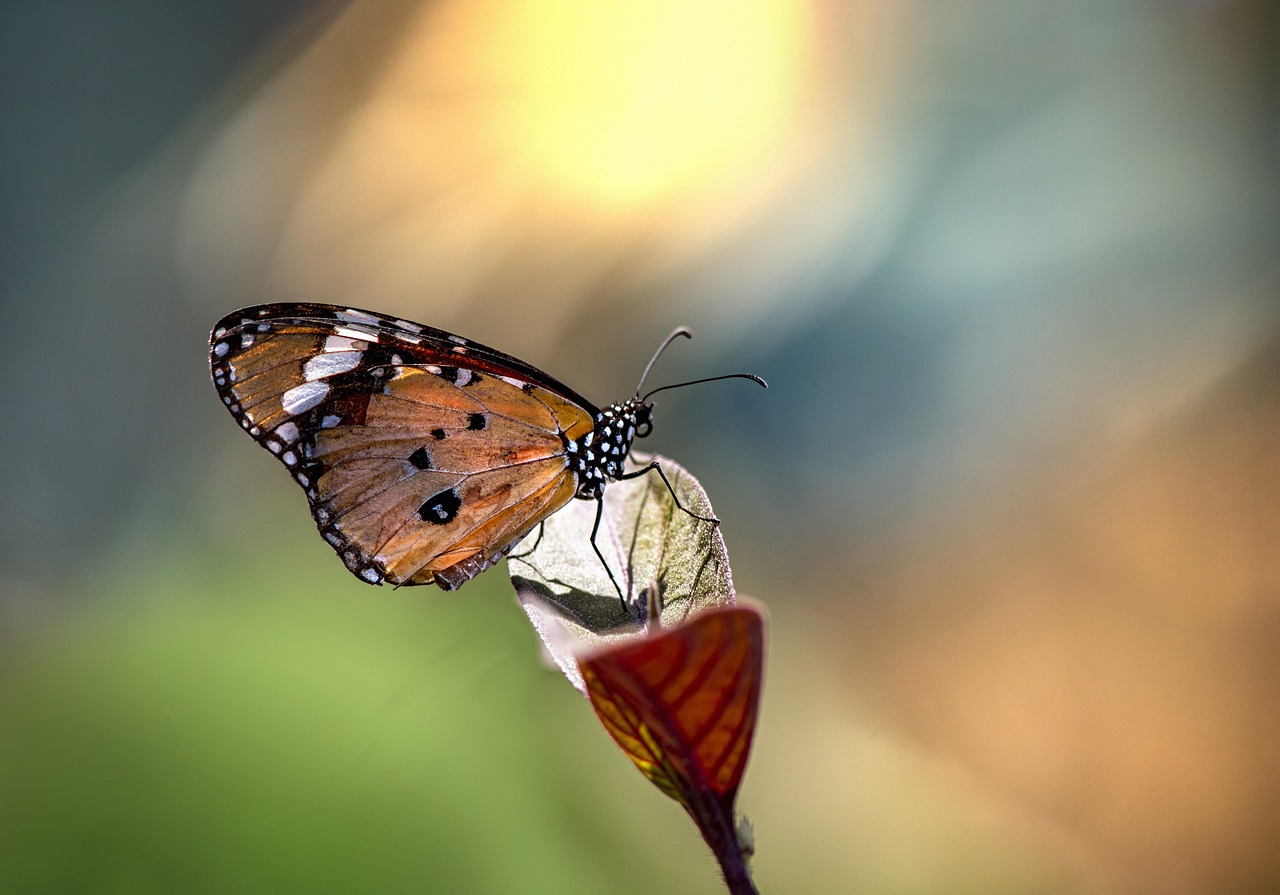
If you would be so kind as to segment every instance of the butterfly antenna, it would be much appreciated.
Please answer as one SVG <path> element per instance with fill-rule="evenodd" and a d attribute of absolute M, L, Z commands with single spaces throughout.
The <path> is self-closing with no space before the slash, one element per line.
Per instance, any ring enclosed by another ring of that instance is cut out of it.
<path fill-rule="evenodd" d="M 638 397 L 645 381 L 651 369 L 656 361 L 673 341 L 678 337 L 692 338 L 692 332 L 688 327 L 680 326 L 675 329 L 663 342 L 652 357 L 646 366 L 643 372 L 635 392 Z"/>
<path fill-rule="evenodd" d="M 652 395 L 664 390 L 672 389 L 690 385 L 735 378 L 747 379 L 756 383 L 762 387 L 768 388 L 767 382 L 762 378 L 754 374 L 744 373 L 734 373 L 693 380 L 659 387 L 645 394 L 640 400 L 645 402 Z"/>

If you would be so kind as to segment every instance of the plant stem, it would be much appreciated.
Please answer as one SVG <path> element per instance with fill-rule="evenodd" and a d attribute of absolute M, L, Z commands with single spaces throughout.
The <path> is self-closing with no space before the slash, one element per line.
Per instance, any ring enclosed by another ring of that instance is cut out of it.
<path fill-rule="evenodd" d="M 722 874 L 730 895 L 759 895 L 753 881 L 733 823 L 733 794 L 718 798 L 705 794 L 703 798 L 693 800 L 686 806 L 720 866 Z"/>
<path fill-rule="evenodd" d="M 720 861 L 721 869 L 730 895 L 760 895 L 750 875 L 748 867 L 739 850 L 735 849 L 727 855 L 717 856 Z"/>

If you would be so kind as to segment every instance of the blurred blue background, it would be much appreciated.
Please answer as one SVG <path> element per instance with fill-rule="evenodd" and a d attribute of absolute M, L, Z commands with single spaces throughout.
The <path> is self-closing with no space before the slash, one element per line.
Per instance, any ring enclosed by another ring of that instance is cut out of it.
<path fill-rule="evenodd" d="M 721 518 L 738 588 L 768 603 L 773 625 L 761 728 L 739 805 L 755 821 L 762 892 L 1253 892 L 1278 887 L 1280 616 L 1280 251 L 1280 11 L 1265 0 L 1133 2 L 569 2 L 23 2 L 0 7 L 5 138 L 1 143 L 0 348 L 0 810 L 0 891 L 716 892 L 720 884 L 691 824 L 618 754 L 577 694 L 538 664 L 538 647 L 499 570 L 456 594 L 360 585 L 315 534 L 302 494 L 220 411 L 206 370 L 207 329 L 226 311 L 265 300 L 329 301 L 395 313 L 504 348 L 603 403 L 629 394 L 655 344 L 679 322 L 697 334 L 664 356 L 652 383 L 749 369 L 771 382 L 767 393 L 729 382 L 662 394 L 648 443 L 698 474 Z"/>

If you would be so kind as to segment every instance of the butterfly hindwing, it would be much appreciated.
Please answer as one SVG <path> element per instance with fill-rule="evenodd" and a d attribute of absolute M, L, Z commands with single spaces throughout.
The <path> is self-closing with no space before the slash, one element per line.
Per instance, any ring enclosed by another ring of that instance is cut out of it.
<path fill-rule="evenodd" d="M 280 304 L 248 308 L 228 316 L 215 327 L 210 344 L 211 370 L 222 400 L 242 427 L 285 465 L 306 493 L 319 530 L 355 575 L 371 583 L 460 585 L 495 561 L 531 529 L 574 496 L 576 482 L 565 456 L 566 445 L 592 431 L 597 411 L 590 403 L 537 369 L 496 350 L 432 328 L 365 311 L 315 304 Z"/>

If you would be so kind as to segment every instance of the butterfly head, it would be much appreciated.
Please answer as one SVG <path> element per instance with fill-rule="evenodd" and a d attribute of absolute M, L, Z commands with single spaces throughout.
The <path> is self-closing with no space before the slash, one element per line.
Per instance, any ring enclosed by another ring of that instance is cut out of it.
<path fill-rule="evenodd" d="M 634 398 L 610 405 L 598 412 L 593 430 L 565 447 L 567 456 L 578 478 L 577 496 L 588 499 L 597 499 L 608 481 L 618 479 L 624 473 L 624 461 L 629 454 L 635 438 L 648 436 L 652 430 L 652 405 L 638 398 Z"/>
<path fill-rule="evenodd" d="M 652 432 L 652 404 L 637 398 L 632 398 L 620 404 L 613 404 L 599 415 L 598 426 L 601 443 L 609 449 L 616 447 L 616 451 L 609 451 L 621 459 L 629 453 L 634 439 L 647 437 Z"/>
<path fill-rule="evenodd" d="M 632 399 L 626 403 L 634 407 L 634 415 L 635 437 L 646 438 L 652 431 L 652 405 L 639 399 Z"/>

